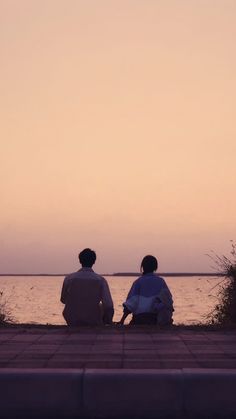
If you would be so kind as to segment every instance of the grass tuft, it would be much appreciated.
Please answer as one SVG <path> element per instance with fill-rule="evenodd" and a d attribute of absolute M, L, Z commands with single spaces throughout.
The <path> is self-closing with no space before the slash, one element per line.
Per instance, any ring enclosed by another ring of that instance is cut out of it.
<path fill-rule="evenodd" d="M 0 291 L 0 326 L 2 326 L 13 323 L 14 321 L 14 319 L 9 308 L 8 301 L 4 298 L 3 291 Z"/>
<path fill-rule="evenodd" d="M 230 256 L 228 257 L 224 255 L 220 256 L 213 252 L 208 256 L 212 259 L 219 274 L 223 277 L 217 285 L 219 287 L 218 296 L 218 302 L 213 310 L 212 310 L 207 317 L 208 323 L 213 325 L 232 326 L 236 326 L 236 246 L 235 242 L 231 239 L 231 247 Z"/>

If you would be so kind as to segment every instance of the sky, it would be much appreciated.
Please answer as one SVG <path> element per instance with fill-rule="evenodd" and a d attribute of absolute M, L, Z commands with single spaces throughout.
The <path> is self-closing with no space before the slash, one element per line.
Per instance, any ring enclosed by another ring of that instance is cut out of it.
<path fill-rule="evenodd" d="M 138 271 L 142 257 L 151 253 L 158 258 L 160 271 L 213 271 L 212 263 L 207 254 L 212 250 L 219 254 L 227 254 L 230 250 L 230 240 L 236 238 L 236 163 L 236 0 L 0 0 L 0 143 L 0 191 L 1 195 L 0 228 L 0 273 L 70 272 L 78 268 L 77 253 L 88 246 L 97 252 L 96 271 L 103 273 L 122 271 Z"/>

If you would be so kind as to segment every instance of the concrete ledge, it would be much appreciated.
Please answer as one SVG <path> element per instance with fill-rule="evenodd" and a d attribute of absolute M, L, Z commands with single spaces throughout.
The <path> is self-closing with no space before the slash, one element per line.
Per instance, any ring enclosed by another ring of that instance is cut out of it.
<path fill-rule="evenodd" d="M 0 369 L 0 418 L 5 417 L 41 417 L 54 415 L 63 417 L 79 415 L 82 411 L 82 388 L 83 370 L 71 370 L 15 369 Z"/>
<path fill-rule="evenodd" d="M 180 370 L 113 370 L 113 372 L 106 370 L 89 370 L 85 372 L 84 383 L 84 403 L 85 411 L 91 416 L 104 416 L 111 417 L 116 416 L 120 417 L 126 415 L 130 417 L 134 415 L 135 417 L 142 416 L 150 417 L 158 414 L 180 413 L 182 409 L 182 374 Z"/>
<path fill-rule="evenodd" d="M 206 369 L 160 370 L 116 370 L 42 369 L 0 369 L 0 418 L 21 417 L 27 418 L 48 417 L 84 418 L 137 417 L 141 418 L 162 417 L 236 417 L 236 399 L 235 395 L 236 381 L 236 370 Z"/>
<path fill-rule="evenodd" d="M 208 369 L 183 369 L 184 385 L 184 392 L 183 396 L 184 410 L 187 414 L 197 416 L 204 413 L 208 413 L 215 417 L 227 417 L 236 416 L 236 370 Z"/>

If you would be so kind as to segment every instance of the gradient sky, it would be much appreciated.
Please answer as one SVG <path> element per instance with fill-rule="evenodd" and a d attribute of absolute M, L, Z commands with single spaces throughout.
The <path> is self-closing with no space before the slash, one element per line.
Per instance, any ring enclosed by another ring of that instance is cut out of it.
<path fill-rule="evenodd" d="M 96 270 L 100 272 L 138 271 L 141 258 L 148 253 L 157 255 L 161 271 L 211 271 L 211 262 L 205 254 L 212 249 L 220 254 L 230 252 L 230 241 L 236 237 L 236 163 L 236 0 L 0 0 L 0 108 L 1 112 L 0 135 L 1 144 L 0 167 L 1 214 L 0 233 L 0 272 L 69 272 L 77 268 L 77 252 L 86 246 L 97 250 L 98 259 Z"/>

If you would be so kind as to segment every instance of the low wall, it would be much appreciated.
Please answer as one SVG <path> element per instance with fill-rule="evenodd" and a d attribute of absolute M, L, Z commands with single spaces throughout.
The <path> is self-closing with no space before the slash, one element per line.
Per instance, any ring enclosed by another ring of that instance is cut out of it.
<path fill-rule="evenodd" d="M 47 417 L 86 418 L 119 418 L 124 417 L 147 418 L 168 416 L 181 417 L 197 417 L 202 416 L 223 417 L 236 416 L 236 399 L 235 395 L 236 381 L 236 370 L 208 369 L 158 370 L 86 370 L 66 369 L 62 370 L 44 369 L 0 369 L 0 418 L 20 417 L 29 418 Z"/>

